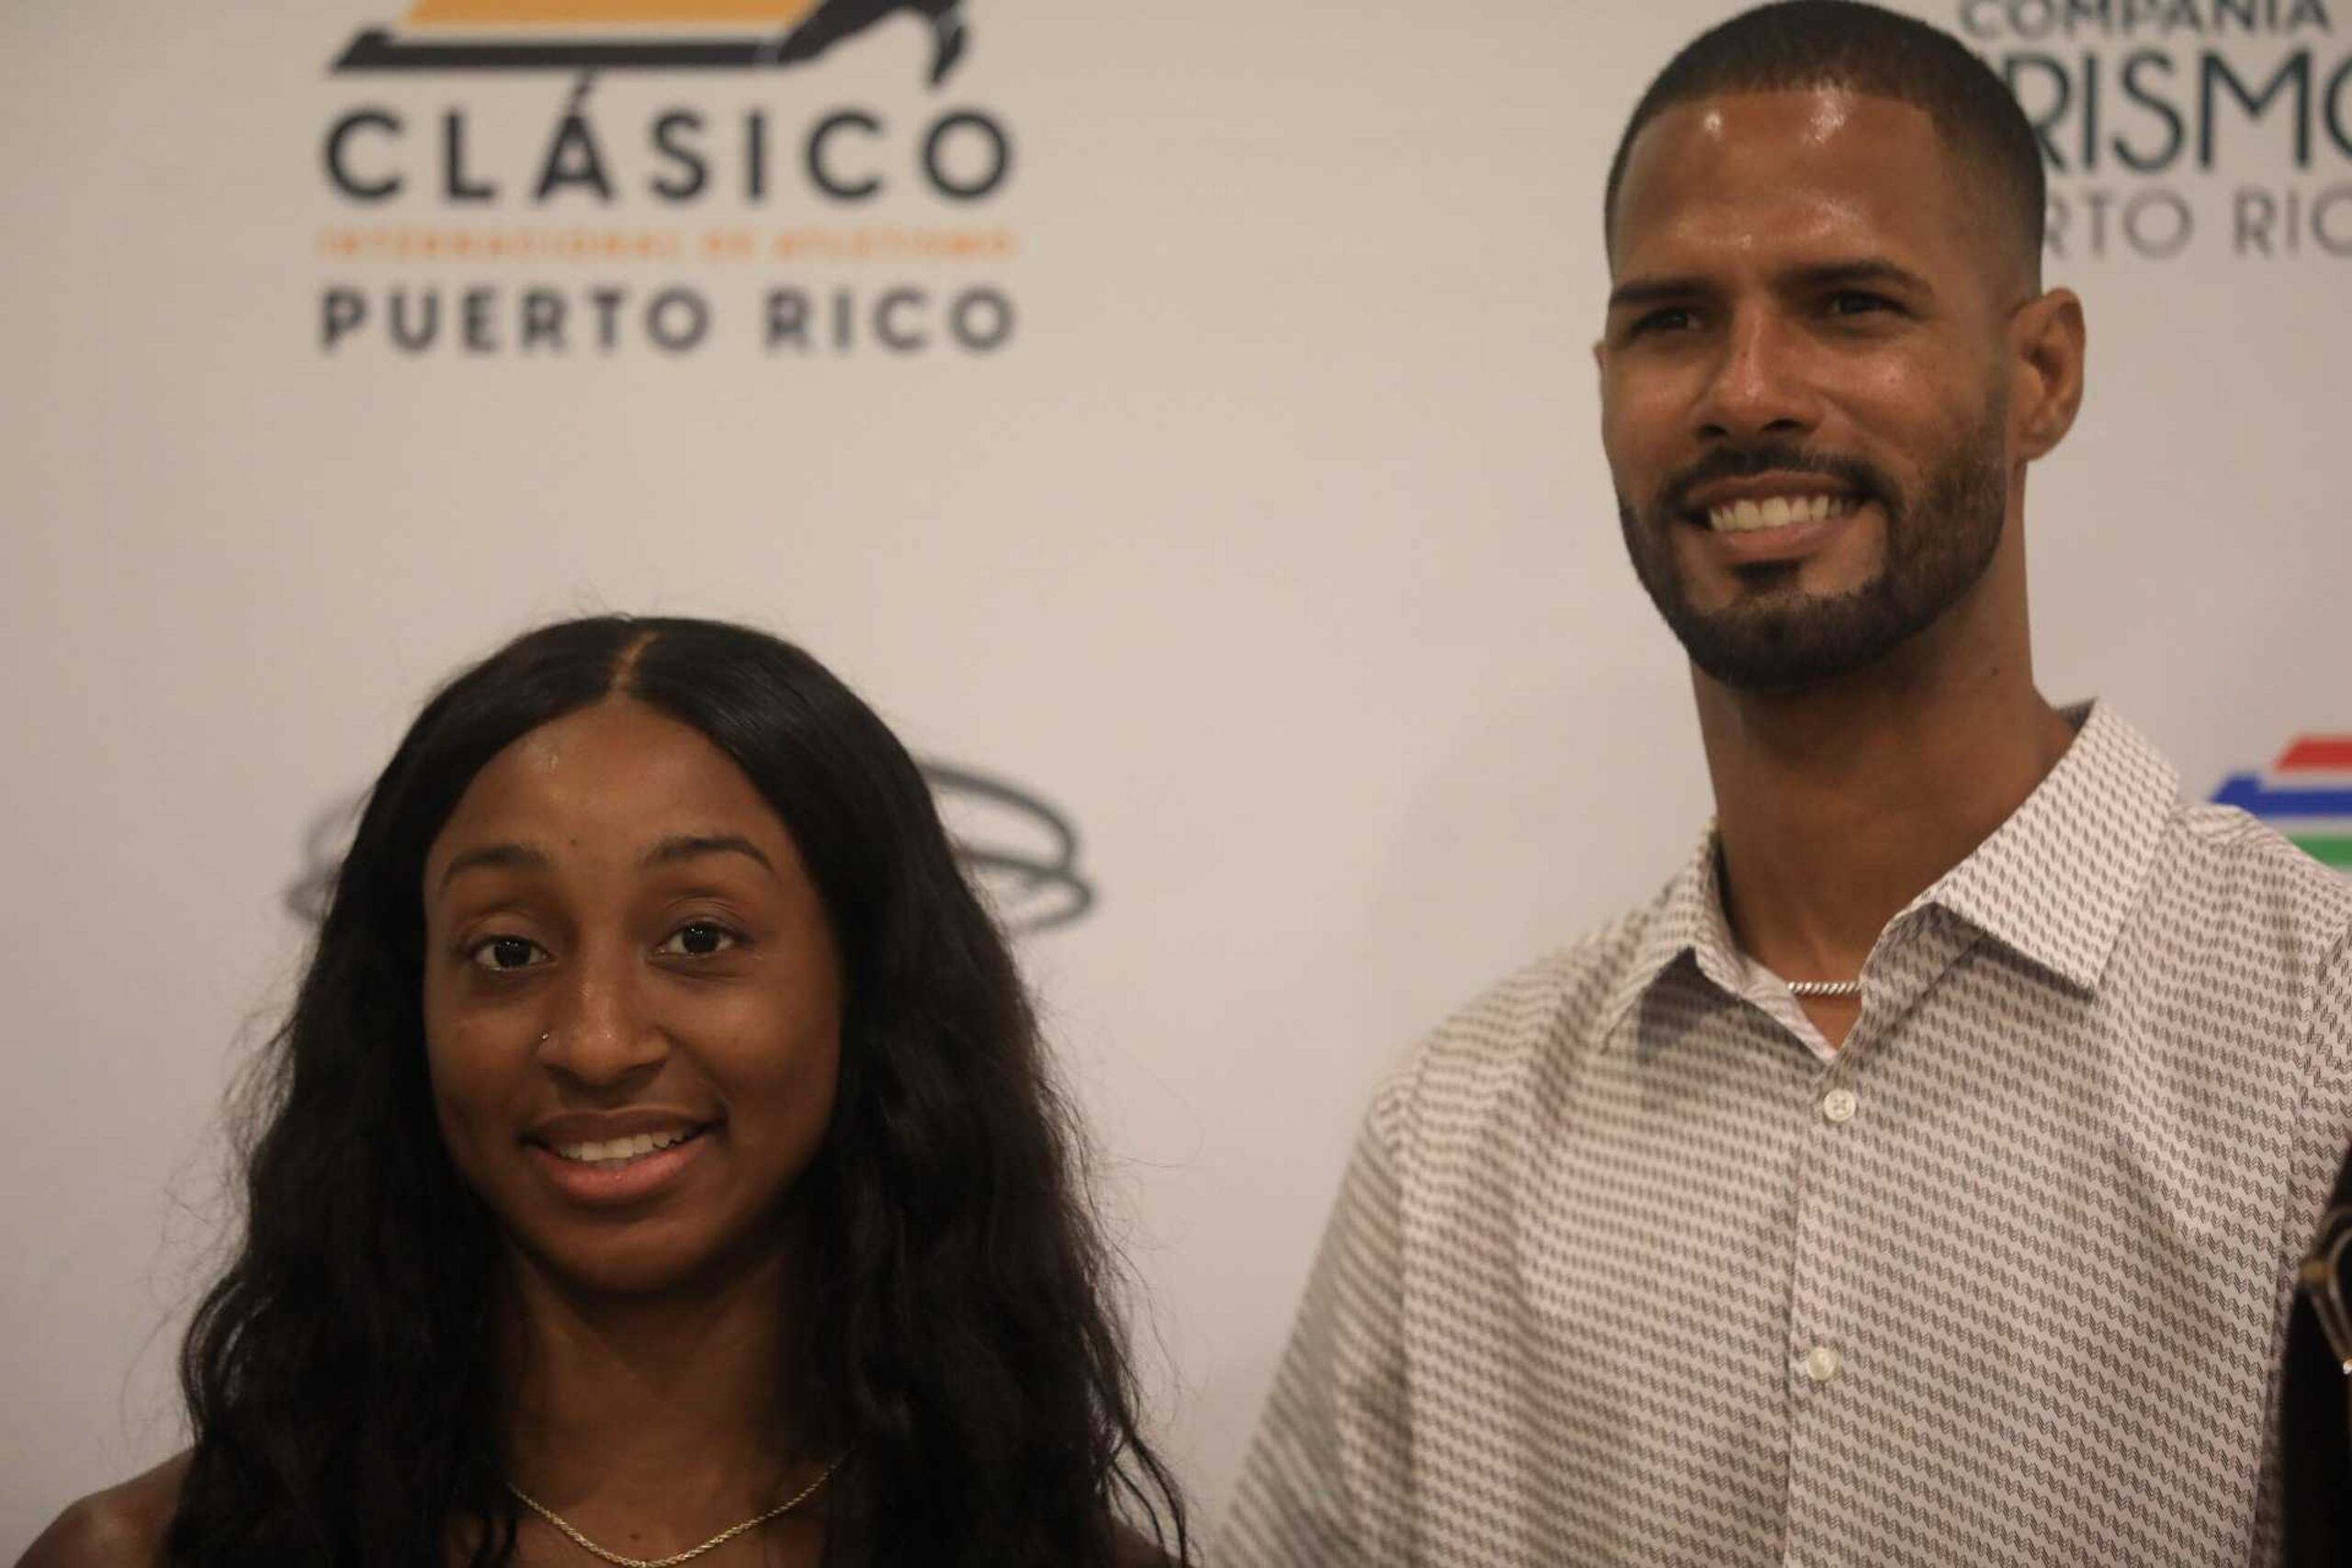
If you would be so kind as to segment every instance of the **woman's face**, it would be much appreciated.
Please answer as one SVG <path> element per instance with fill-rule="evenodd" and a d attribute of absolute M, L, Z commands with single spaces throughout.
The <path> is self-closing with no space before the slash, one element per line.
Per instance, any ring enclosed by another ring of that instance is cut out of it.
<path fill-rule="evenodd" d="M 474 778 L 426 856 L 424 1003 L 428 1061 L 439 1127 L 456 1167 L 495 1213 L 513 1248 L 571 1288 L 632 1294 L 715 1281 L 772 1252 L 788 1193 L 819 1148 L 831 1113 L 839 1063 L 842 980 L 828 918 L 788 832 L 746 775 L 698 731 L 634 701 L 615 698 L 552 722 L 510 744 Z"/>

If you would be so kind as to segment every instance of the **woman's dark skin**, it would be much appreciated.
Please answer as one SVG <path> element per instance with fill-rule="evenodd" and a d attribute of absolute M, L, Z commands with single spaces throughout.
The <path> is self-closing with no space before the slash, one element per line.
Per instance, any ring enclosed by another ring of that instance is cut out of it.
<path fill-rule="evenodd" d="M 247 1198 L 240 1247 L 197 1309 L 179 1361 L 194 1449 L 174 1463 L 69 1508 L 25 1561 L 224 1568 L 259 1562 L 563 1565 L 594 1559 L 512 1493 L 519 1485 L 601 1547 L 642 1559 L 687 1551 L 824 1482 L 804 1503 L 709 1551 L 713 1566 L 1046 1563 L 1116 1568 L 1159 1560 L 1118 1522 L 1134 1517 L 1186 1556 L 1182 1499 L 1143 1432 L 1113 1293 L 1119 1270 L 1084 1201 L 1084 1138 L 1056 1083 L 1017 965 L 969 883 L 917 766 L 876 715 L 804 651 L 750 628 L 693 619 L 597 616 L 536 628 L 461 673 L 426 703 L 368 795 L 292 1006 L 233 1107 Z"/>
<path fill-rule="evenodd" d="M 785 1381 L 790 1187 L 822 1137 L 839 1048 L 839 974 L 822 909 L 788 834 L 741 773 L 697 732 L 642 705 L 617 698 L 558 720 L 515 743 L 478 775 L 436 842 L 426 867 L 426 1039 L 444 1137 L 458 1168 L 498 1215 L 507 1236 L 503 1365 L 514 1389 L 505 1447 L 514 1482 L 600 1544 L 628 1557 L 660 1557 L 688 1550 L 808 1485 L 825 1461 L 801 1453 L 770 1393 Z M 548 1116 L 643 1113 L 656 1107 L 709 1125 L 678 1179 L 646 1201 L 612 1205 L 570 1200 L 547 1175 L 552 1155 L 525 1139 Z M 156 1563 L 185 1459 L 78 1504 L 32 1548 L 27 1566 Z M 824 1543 L 820 1496 L 702 1560 L 810 1568 Z M 595 1562 L 536 1516 L 525 1517 L 517 1561 L 537 1565 Z"/>
<path fill-rule="evenodd" d="M 185 1452 L 132 1479 L 76 1502 L 56 1519 L 19 1561 L 19 1568 L 163 1568 L 163 1540 L 189 1461 Z"/>
<path fill-rule="evenodd" d="M 513 1481 L 599 1543 L 629 1557 L 662 1557 L 690 1549 L 810 1484 L 832 1456 L 811 1452 L 771 1393 L 786 1383 L 793 1280 L 790 1192 L 823 1138 L 840 1055 L 841 977 L 826 916 L 787 831 L 739 769 L 693 728 L 619 698 L 573 714 L 524 738 L 481 771 L 425 862 L 427 1047 L 443 1139 L 460 1172 L 498 1214 L 507 1238 L 509 1328 L 503 1360 L 514 1390 L 506 1447 Z M 671 1156 L 686 1162 L 656 1193 L 617 1204 L 567 1192 L 560 1182 L 579 1170 L 545 1145 L 604 1134 L 605 1119 L 647 1117 L 701 1132 Z M 823 1540 L 815 1511 L 789 1515 L 718 1551 L 797 1567 L 815 1562 Z M 525 1560 L 562 1562 L 582 1554 L 535 1517 L 525 1521 Z"/>

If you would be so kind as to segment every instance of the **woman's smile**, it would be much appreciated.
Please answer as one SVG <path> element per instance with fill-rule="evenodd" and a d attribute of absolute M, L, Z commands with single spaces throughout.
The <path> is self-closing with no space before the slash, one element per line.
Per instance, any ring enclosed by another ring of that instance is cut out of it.
<path fill-rule="evenodd" d="M 660 1198 L 680 1186 L 712 1143 L 716 1130 L 699 1129 L 662 1136 L 645 1134 L 604 1142 L 550 1145 L 535 1142 L 524 1145 L 549 1186 L 562 1197 L 582 1204 L 597 1206 L 636 1204 Z"/>

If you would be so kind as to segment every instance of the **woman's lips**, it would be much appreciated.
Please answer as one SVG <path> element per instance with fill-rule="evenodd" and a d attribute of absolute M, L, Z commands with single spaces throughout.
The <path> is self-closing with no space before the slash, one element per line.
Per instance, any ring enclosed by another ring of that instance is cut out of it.
<path fill-rule="evenodd" d="M 702 1128 L 671 1146 L 616 1160 L 585 1160 L 570 1158 L 536 1141 L 525 1145 L 545 1178 L 563 1197 L 591 1206 L 616 1206 L 644 1201 L 667 1190 L 704 1155 L 711 1129 Z"/>

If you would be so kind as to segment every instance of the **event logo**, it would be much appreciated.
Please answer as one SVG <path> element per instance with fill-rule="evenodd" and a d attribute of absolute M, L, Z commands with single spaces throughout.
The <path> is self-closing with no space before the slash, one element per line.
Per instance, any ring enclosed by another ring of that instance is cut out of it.
<path fill-rule="evenodd" d="M 410 358 L 684 356 L 730 350 L 779 361 L 1000 354 L 1014 340 L 1018 312 L 1001 275 L 1019 251 L 1018 236 L 995 217 L 1013 177 L 1015 138 L 1004 114 L 975 104 L 925 101 L 946 79 L 969 75 L 967 0 L 414 0 L 396 28 L 363 28 L 330 65 L 329 80 L 369 96 L 334 109 L 319 139 L 317 165 L 334 214 L 318 231 L 317 345 L 324 355 Z M 813 100 L 794 67 L 832 55 L 851 38 L 913 35 L 919 28 L 925 64 L 901 89 L 869 85 L 865 101 Z"/>
<path fill-rule="evenodd" d="M 2132 257 L 2165 262 L 2192 252 L 2224 254 L 2247 262 L 2352 256 L 2352 53 L 2337 43 L 2328 0 L 1956 0 L 1957 33 L 2005 78 L 2033 124 L 2051 181 L 2046 248 L 2056 260 Z"/>
<path fill-rule="evenodd" d="M 921 764 L 956 845 L 958 856 L 1011 931 L 1030 932 L 1069 924 L 1089 912 L 1096 899 L 1093 888 L 1079 871 L 1079 837 L 1067 816 L 1036 795 L 1007 782 L 934 761 Z"/>
<path fill-rule="evenodd" d="M 1072 923 L 1092 909 L 1096 892 L 1079 868 L 1080 838 L 1066 814 L 1017 784 L 949 764 L 923 761 L 922 767 L 967 872 L 1010 931 L 1023 935 Z M 356 795 L 337 801 L 313 818 L 304 836 L 301 874 L 284 892 L 287 908 L 313 926 L 322 919 L 366 797 Z"/>
<path fill-rule="evenodd" d="M 961 0 L 416 0 L 398 34 L 378 28 L 359 32 L 332 68 L 338 73 L 473 70 L 760 69 L 813 61 L 837 43 L 902 10 L 926 20 L 933 34 L 931 85 L 943 83 L 961 57 L 967 43 Z M 497 36 L 497 30 L 520 28 L 525 36 Z M 660 29 L 644 36 L 629 36 L 638 29 Z M 570 36 L 537 36 L 553 29 Z"/>
<path fill-rule="evenodd" d="M 2352 735 L 2304 736 L 2293 740 L 2272 765 L 2261 773 L 2239 773 L 2227 777 L 2211 798 L 2218 804 L 2236 807 L 2261 818 L 2321 862 L 2352 874 Z"/>

